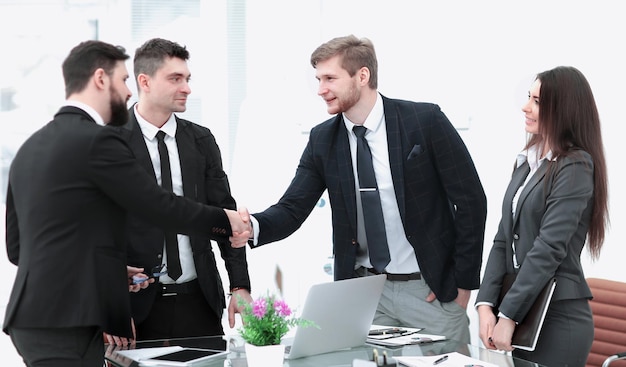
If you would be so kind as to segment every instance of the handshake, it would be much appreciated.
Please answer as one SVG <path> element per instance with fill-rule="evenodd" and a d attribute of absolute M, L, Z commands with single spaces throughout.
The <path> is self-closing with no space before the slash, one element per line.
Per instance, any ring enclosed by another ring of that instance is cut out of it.
<path fill-rule="evenodd" d="M 229 238 L 232 247 L 237 248 L 245 247 L 246 243 L 253 237 L 253 230 L 248 209 L 245 207 L 240 207 L 237 211 L 226 209 L 224 209 L 228 217 L 232 230 L 232 234 Z"/>

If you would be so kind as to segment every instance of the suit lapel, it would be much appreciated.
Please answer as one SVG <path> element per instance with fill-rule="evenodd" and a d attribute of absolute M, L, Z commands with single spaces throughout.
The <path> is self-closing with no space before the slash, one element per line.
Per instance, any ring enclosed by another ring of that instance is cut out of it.
<path fill-rule="evenodd" d="M 129 145 L 135 156 L 138 162 L 150 175 L 156 181 L 156 177 L 151 159 L 148 152 L 144 137 L 135 115 L 134 106 L 129 111 L 129 122 L 123 126 L 122 130 L 128 135 L 127 137 Z"/>
<path fill-rule="evenodd" d="M 520 194 L 517 204 L 515 214 L 516 212 L 513 225 L 515 225 L 519 219 L 519 215 L 521 208 L 529 194 L 543 179 L 547 171 L 548 164 L 545 161 L 537 170 L 529 180 L 525 186 Z"/>
<path fill-rule="evenodd" d="M 179 155 L 181 170 L 184 196 L 192 199 L 197 200 L 197 189 L 198 181 L 201 177 L 196 178 L 196 174 L 201 171 L 197 159 L 197 154 L 194 153 L 195 145 L 195 138 L 192 133 L 189 123 L 176 117 L 177 123 L 176 139 Z"/>
<path fill-rule="evenodd" d="M 391 173 L 398 206 L 401 217 L 404 223 L 405 213 L 405 199 L 404 176 L 404 172 L 403 168 L 405 156 L 403 149 L 400 119 L 393 109 L 389 100 L 383 97 L 383 104 L 387 134 L 387 139 L 389 155 Z"/>
<path fill-rule="evenodd" d="M 356 235 L 357 222 L 355 181 L 347 129 L 346 128 L 341 114 L 338 114 L 335 120 L 336 127 L 335 142 L 337 149 L 337 172 L 335 177 L 338 177 L 340 186 L 351 227 Z M 343 174 L 345 172 L 348 174 Z"/>

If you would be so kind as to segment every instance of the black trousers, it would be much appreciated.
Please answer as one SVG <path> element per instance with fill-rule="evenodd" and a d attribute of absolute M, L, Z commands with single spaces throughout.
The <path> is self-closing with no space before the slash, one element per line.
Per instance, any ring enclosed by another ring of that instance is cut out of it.
<path fill-rule="evenodd" d="M 584 367 L 594 338 L 594 329 L 592 313 L 587 299 L 574 299 L 553 302 L 548 310 L 535 351 L 531 352 L 516 349 L 512 352 L 513 356 L 551 367 Z"/>
<path fill-rule="evenodd" d="M 201 292 L 196 292 L 189 294 L 163 295 L 158 295 L 147 318 L 140 323 L 136 323 L 137 341 L 191 337 L 219 335 L 224 335 L 221 319 L 212 309 Z"/>
<path fill-rule="evenodd" d="M 23 359 L 26 366 L 31 367 L 102 367 L 104 363 L 104 344 L 103 333 L 99 327 L 94 326 L 90 327 L 56 328 L 10 328 L 9 333 L 12 341 L 18 352 Z"/>

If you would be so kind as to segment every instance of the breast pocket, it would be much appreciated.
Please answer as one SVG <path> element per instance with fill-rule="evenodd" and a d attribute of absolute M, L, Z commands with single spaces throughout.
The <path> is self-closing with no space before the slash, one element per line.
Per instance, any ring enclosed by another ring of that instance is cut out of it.
<path fill-rule="evenodd" d="M 418 157 L 423 154 L 424 150 L 422 146 L 419 144 L 415 144 L 409 153 L 407 157 L 407 161 L 410 161 Z"/>

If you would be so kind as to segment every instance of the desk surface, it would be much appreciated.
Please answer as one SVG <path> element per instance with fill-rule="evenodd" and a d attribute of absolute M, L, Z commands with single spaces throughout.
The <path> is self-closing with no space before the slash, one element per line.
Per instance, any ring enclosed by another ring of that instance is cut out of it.
<path fill-rule="evenodd" d="M 377 348 L 379 352 L 386 351 L 389 356 L 406 356 L 433 355 L 456 352 L 487 362 L 500 366 L 531 367 L 539 367 L 537 364 L 512 357 L 508 355 L 471 345 L 463 344 L 454 341 L 448 340 L 427 344 L 406 346 L 399 348 L 387 348 L 379 346 L 363 345 L 365 346 L 325 354 L 284 361 L 284 367 L 351 367 L 353 359 L 371 359 L 373 349 Z M 203 337 L 197 338 L 176 339 L 144 342 L 138 342 L 135 348 L 177 346 L 213 349 L 224 349 L 225 343 L 221 337 Z M 237 351 L 232 351 L 226 355 L 216 357 L 193 367 L 247 367 L 245 353 Z M 136 367 L 140 365 L 118 354 L 118 348 L 111 346 L 107 346 L 105 357 L 115 367 Z"/>

